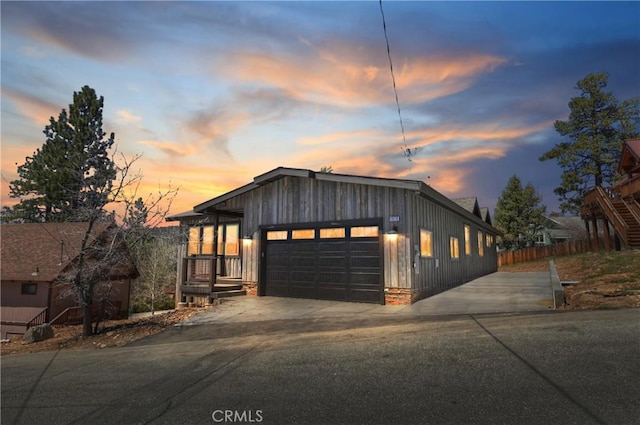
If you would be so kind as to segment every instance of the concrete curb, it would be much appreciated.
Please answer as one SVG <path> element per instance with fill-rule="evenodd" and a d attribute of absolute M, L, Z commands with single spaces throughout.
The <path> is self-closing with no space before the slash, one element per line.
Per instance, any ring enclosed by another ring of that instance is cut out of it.
<path fill-rule="evenodd" d="M 550 271 L 550 278 L 552 294 L 553 299 L 554 303 L 554 310 L 565 304 L 565 299 L 564 292 L 554 261 L 550 259 L 549 263 Z"/>

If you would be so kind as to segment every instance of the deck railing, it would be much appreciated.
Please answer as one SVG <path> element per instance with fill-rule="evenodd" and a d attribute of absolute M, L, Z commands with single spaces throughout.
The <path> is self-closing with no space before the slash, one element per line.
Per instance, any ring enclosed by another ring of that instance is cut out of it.
<path fill-rule="evenodd" d="M 27 321 L 26 328 L 28 329 L 34 326 L 42 325 L 42 324 L 46 323 L 47 312 L 48 308 L 44 308 L 42 311 L 28 322 Z"/>
<path fill-rule="evenodd" d="M 60 327 L 68 325 L 77 325 L 82 324 L 83 318 L 83 308 L 80 306 L 76 306 L 67 308 L 52 320 L 48 323 L 55 327 Z M 105 308 L 105 315 L 108 317 L 117 317 L 121 309 L 121 301 L 112 301 Z M 96 321 L 100 313 L 101 305 L 99 304 L 91 305 L 91 313 L 92 321 Z"/>

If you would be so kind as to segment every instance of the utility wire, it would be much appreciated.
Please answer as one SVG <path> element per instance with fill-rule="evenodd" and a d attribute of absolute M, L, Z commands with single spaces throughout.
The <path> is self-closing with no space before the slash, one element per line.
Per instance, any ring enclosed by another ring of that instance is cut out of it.
<path fill-rule="evenodd" d="M 382 17 L 383 28 L 386 44 L 393 86 L 401 130 L 403 141 L 402 151 L 409 161 L 411 161 L 411 157 L 413 153 L 411 149 L 407 147 L 404 126 L 402 118 L 400 106 L 392 62 L 390 50 L 390 46 L 386 26 L 386 22 L 385 18 L 382 4 L 382 0 L 379 0 L 379 4 Z"/>

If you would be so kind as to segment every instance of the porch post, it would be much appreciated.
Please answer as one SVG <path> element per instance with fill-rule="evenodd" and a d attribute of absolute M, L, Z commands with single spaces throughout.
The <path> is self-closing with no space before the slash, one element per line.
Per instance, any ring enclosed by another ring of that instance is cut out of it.
<path fill-rule="evenodd" d="M 213 258 L 210 269 L 211 273 L 210 278 L 210 282 L 211 290 L 213 290 L 213 287 L 217 281 L 217 263 L 218 255 L 217 253 L 219 236 L 218 232 L 219 224 L 219 216 L 216 212 L 214 215 L 214 225 Z"/>
<path fill-rule="evenodd" d="M 599 238 L 597 220 L 596 216 L 594 216 L 593 219 L 593 226 L 594 240 L 595 242 L 594 247 L 594 251 L 599 253 L 600 249 Z"/>
<path fill-rule="evenodd" d="M 585 219 L 584 224 L 585 222 L 586 234 L 587 242 L 589 250 L 591 251 L 593 250 L 591 237 L 591 233 L 588 219 Z"/>
<path fill-rule="evenodd" d="M 611 251 L 611 244 L 610 233 L 609 224 L 608 220 L 605 218 L 603 219 L 604 229 L 604 233 L 605 241 L 604 239 L 605 250 L 607 251 Z"/>

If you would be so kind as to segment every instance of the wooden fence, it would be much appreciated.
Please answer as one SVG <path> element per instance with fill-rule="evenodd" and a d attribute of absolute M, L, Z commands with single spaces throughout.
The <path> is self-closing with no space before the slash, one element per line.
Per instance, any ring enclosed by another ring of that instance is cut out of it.
<path fill-rule="evenodd" d="M 556 257 L 572 255 L 590 251 L 589 240 L 576 240 L 574 241 L 568 241 L 552 245 L 531 247 L 517 250 L 498 252 L 498 267 L 502 266 L 524 262 L 532 261 L 552 257 Z"/>

